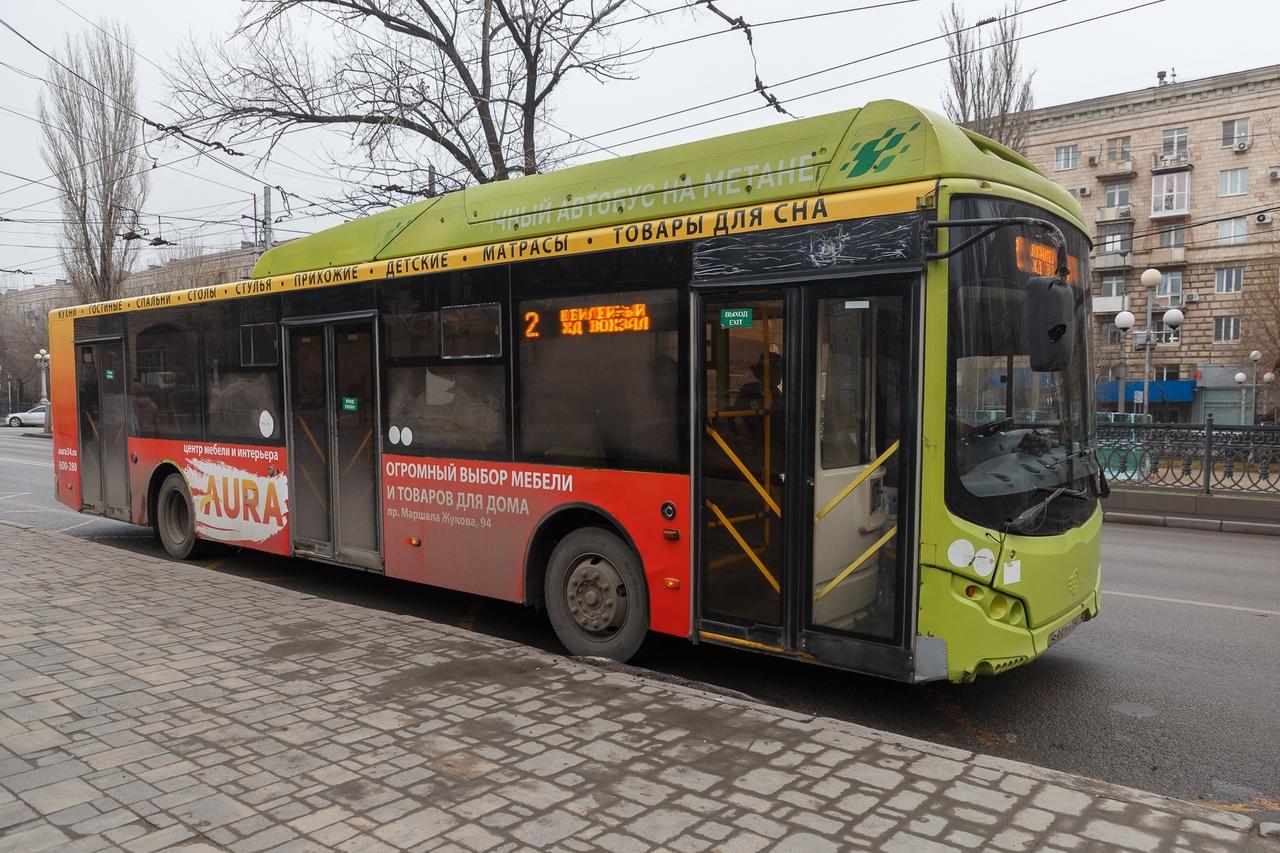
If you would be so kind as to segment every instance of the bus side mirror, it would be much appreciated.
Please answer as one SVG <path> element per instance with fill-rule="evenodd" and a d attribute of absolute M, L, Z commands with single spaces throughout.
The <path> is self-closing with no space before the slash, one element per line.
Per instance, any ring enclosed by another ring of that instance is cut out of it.
<path fill-rule="evenodd" d="M 1075 321 L 1075 295 L 1071 287 L 1057 277 L 1033 276 L 1029 281 L 1027 296 L 1027 322 L 1029 337 L 1030 369 L 1040 372 L 1059 372 L 1065 369 L 1070 361 L 1076 336 Z"/>

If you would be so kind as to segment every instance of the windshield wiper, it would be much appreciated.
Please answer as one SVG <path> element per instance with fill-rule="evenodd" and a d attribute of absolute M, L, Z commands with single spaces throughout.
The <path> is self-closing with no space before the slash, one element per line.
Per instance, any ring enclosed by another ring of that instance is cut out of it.
<path fill-rule="evenodd" d="M 1059 497 L 1064 496 L 1080 499 L 1088 497 L 1088 489 L 1071 490 L 1064 486 L 1058 486 L 1047 497 L 1023 511 L 1016 517 L 1005 522 L 1002 528 L 1002 532 L 1024 533 L 1029 532 L 1025 527 L 1040 516 L 1032 530 L 1037 529 L 1043 522 L 1050 504 Z"/>
<path fill-rule="evenodd" d="M 1076 458 L 1084 458 L 1090 456 L 1095 456 L 1096 461 L 1096 449 L 1091 447 L 1087 447 L 1076 451 L 1072 451 L 1051 462 L 1044 463 L 1046 468 L 1053 469 L 1065 463 L 1069 460 Z"/>

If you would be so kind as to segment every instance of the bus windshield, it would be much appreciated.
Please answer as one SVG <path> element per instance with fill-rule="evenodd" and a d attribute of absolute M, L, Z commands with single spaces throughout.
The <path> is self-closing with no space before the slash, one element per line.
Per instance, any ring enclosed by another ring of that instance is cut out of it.
<path fill-rule="evenodd" d="M 1047 535 L 1079 525 L 1090 517 L 1096 504 L 1092 398 L 1089 392 L 1089 294 L 1087 284 L 1087 242 L 1079 230 L 1029 205 L 999 199 L 969 197 L 952 202 L 952 219 L 1029 216 L 1054 219 L 1067 236 L 1075 296 L 1075 339 L 1070 360 L 1062 371 L 1032 370 L 1027 317 L 1027 289 L 1032 272 L 1018 267 L 1015 242 L 1024 229 L 1003 228 L 951 258 L 949 286 L 947 503 L 955 514 L 988 527 L 1001 528 L 1061 487 L 1063 499 L 1050 502 L 1031 524 L 1019 524 L 1018 533 Z M 965 238 L 967 229 L 953 228 L 952 242 Z"/>

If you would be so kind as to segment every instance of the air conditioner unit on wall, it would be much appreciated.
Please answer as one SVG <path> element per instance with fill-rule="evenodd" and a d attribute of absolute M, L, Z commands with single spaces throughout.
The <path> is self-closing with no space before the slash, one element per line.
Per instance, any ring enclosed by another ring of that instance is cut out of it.
<path fill-rule="evenodd" d="M 1280 167 L 1270 167 L 1269 172 L 1269 176 L 1272 181 L 1280 181 Z"/>
<path fill-rule="evenodd" d="M 1082 197 L 1091 195 L 1091 188 L 1086 186 L 1087 187 L 1080 187 L 1077 192 L 1077 195 Z"/>
<path fill-rule="evenodd" d="M 1248 151 L 1251 145 L 1250 140 L 1242 140 L 1235 143 L 1234 150 L 1238 153 L 1242 153 Z"/>
<path fill-rule="evenodd" d="M 1259 225 L 1267 225 L 1273 223 L 1273 214 L 1269 212 L 1263 212 L 1255 214 L 1255 223 Z"/>
<path fill-rule="evenodd" d="M 1099 155 L 1090 155 L 1088 158 L 1088 165 L 1093 166 L 1097 166 L 1099 163 Z"/>
<path fill-rule="evenodd" d="M 1186 303 L 1193 303 L 1198 302 L 1198 293 L 1194 292 L 1185 292 L 1183 295 L 1183 301 Z"/>

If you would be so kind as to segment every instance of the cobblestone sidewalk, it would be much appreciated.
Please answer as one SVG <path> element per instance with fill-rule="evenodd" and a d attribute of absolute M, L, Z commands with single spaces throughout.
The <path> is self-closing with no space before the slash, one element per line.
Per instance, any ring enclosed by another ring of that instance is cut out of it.
<path fill-rule="evenodd" d="M 1280 850 L 1244 817 L 1089 780 L 670 685 L 411 618 L 375 612 L 66 537 L 0 524 L 0 851 L 168 850 L 501 850 L 722 851 L 871 849 L 891 851 L 1105 849 L 1215 851 Z"/>

